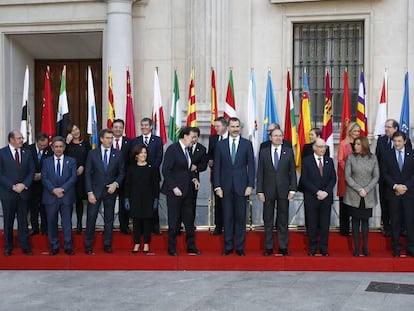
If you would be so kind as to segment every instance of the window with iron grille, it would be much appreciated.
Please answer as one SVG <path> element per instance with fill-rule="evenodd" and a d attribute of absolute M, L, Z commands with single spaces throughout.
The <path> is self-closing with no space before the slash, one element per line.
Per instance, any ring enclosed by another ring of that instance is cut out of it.
<path fill-rule="evenodd" d="M 355 120 L 359 79 L 359 75 L 364 66 L 364 21 L 340 22 L 297 23 L 293 25 L 294 29 L 293 66 L 293 91 L 296 114 L 299 114 L 300 99 L 302 95 L 303 78 L 304 70 L 307 73 L 310 91 L 311 110 L 315 126 L 322 127 L 325 93 L 325 78 L 326 70 L 328 70 L 330 77 L 333 113 L 333 124 L 335 133 L 339 131 L 342 111 L 344 76 L 344 70 L 346 69 L 348 74 L 352 120 Z"/>

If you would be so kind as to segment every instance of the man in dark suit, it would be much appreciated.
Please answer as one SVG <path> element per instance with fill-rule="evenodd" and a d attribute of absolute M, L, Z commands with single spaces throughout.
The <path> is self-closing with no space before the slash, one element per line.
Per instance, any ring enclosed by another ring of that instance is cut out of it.
<path fill-rule="evenodd" d="M 268 125 L 267 129 L 267 133 L 270 139 L 270 135 L 274 129 L 281 129 L 279 124 L 277 123 L 272 123 Z M 263 141 L 260 145 L 259 151 L 260 151 L 265 148 L 270 147 L 272 143 L 271 140 L 266 140 L 267 141 Z M 292 148 L 292 146 L 291 142 L 284 139 L 283 138 L 282 143 L 283 146 Z"/>
<path fill-rule="evenodd" d="M 195 190 L 199 190 L 200 184 L 195 173 L 191 171 L 191 159 L 188 149 L 197 133 L 190 127 L 185 127 L 181 129 L 178 142 L 171 145 L 167 148 L 162 169 L 164 180 L 161 190 L 161 192 L 167 196 L 168 220 L 168 254 L 172 256 L 177 256 L 176 245 L 176 239 L 180 217 L 184 223 L 186 232 L 187 252 L 192 255 L 197 255 L 201 252 L 196 248 L 195 241 L 194 219 L 193 212 L 193 193 L 192 195 L 193 185 Z"/>
<path fill-rule="evenodd" d="M 217 143 L 214 159 L 214 189 L 217 195 L 222 198 L 224 227 L 224 248 L 223 255 L 230 255 L 235 247 L 238 256 L 245 256 L 245 252 L 246 208 L 248 196 L 251 194 L 254 187 L 255 175 L 255 168 L 253 148 L 250 141 L 240 136 L 240 119 L 233 117 L 229 119 L 229 129 L 230 137 Z"/>
<path fill-rule="evenodd" d="M 200 180 L 199 174 L 207 169 L 208 159 L 207 150 L 203 145 L 198 142 L 200 135 L 200 130 L 198 127 L 194 127 L 190 130 L 198 135 L 192 137 L 193 138 L 190 148 L 189 146 L 189 151 L 191 159 L 191 166 L 190 170 L 194 173 L 197 180 Z M 193 190 L 192 189 L 193 200 L 192 204 L 193 206 L 193 217 L 194 215 L 193 224 L 196 216 L 196 209 L 197 201 L 198 189 L 195 189 L 195 184 L 192 184 Z"/>
<path fill-rule="evenodd" d="M 322 256 L 329 256 L 328 249 L 329 225 L 330 225 L 331 207 L 333 203 L 333 189 L 337 179 L 335 170 L 333 160 L 325 154 L 327 146 L 323 139 L 317 138 L 313 146 L 314 154 L 304 158 L 302 162 L 302 181 L 304 197 L 305 211 L 307 218 L 309 245 L 308 255 L 313 257 L 316 253 L 319 239 L 319 249 Z"/>
<path fill-rule="evenodd" d="M 101 145 L 97 148 L 89 152 L 85 167 L 85 182 L 88 199 L 87 216 L 87 225 L 85 237 L 85 252 L 90 255 L 94 253 L 92 246 L 94 242 L 95 229 L 96 221 L 100 205 L 103 203 L 104 213 L 104 251 L 107 253 L 112 253 L 112 234 L 114 218 L 114 208 L 119 186 L 124 181 L 125 171 L 124 163 L 121 152 L 112 148 L 113 136 L 112 130 L 106 129 L 102 129 L 99 134 Z"/>
<path fill-rule="evenodd" d="M 0 196 L 3 210 L 4 226 L 4 239 L 5 243 L 4 256 L 11 256 L 13 248 L 13 227 L 15 216 L 17 213 L 18 231 L 18 243 L 24 254 L 29 255 L 33 254 L 30 246 L 27 221 L 28 211 L 28 201 L 30 198 L 29 188 L 33 180 L 35 169 L 33 160 L 29 152 L 22 148 L 23 144 L 23 138 L 21 132 L 14 130 L 8 134 L 8 145 L 0 150 Z"/>
<path fill-rule="evenodd" d="M 277 202 L 277 227 L 279 247 L 279 254 L 285 256 L 289 256 L 288 245 L 288 229 L 289 201 L 294 199 L 297 186 L 295 161 L 292 149 L 282 145 L 283 133 L 280 129 L 275 129 L 270 133 L 271 146 L 265 148 L 260 151 L 258 164 L 257 185 L 257 192 L 258 198 L 263 204 L 263 215 L 265 234 L 265 247 L 264 256 L 272 255 L 274 246 L 273 241 L 273 228 L 275 201 Z"/>
<path fill-rule="evenodd" d="M 159 169 L 161 165 L 163 157 L 163 145 L 162 141 L 160 137 L 152 134 L 153 126 L 153 121 L 149 118 L 143 118 L 141 121 L 141 135 L 132 140 L 130 150 L 135 146 L 139 144 L 143 144 L 147 147 L 148 151 L 148 156 L 147 160 L 150 165 L 154 166 Z M 161 234 L 159 222 L 159 216 L 158 209 L 154 209 L 153 220 L 153 233 L 159 235 Z M 130 158 L 130 163 L 135 163 L 134 160 Z"/>
<path fill-rule="evenodd" d="M 385 187 L 385 196 L 389 208 L 389 212 L 391 227 L 391 240 L 393 255 L 395 257 L 400 257 L 401 247 L 400 239 L 401 229 L 402 216 L 405 222 L 405 229 L 407 230 L 406 243 L 406 247 L 407 255 L 414 257 L 414 165 L 414 155 L 413 150 L 406 148 L 406 135 L 402 132 L 398 131 L 393 134 L 393 149 L 383 154 L 380 164 L 381 167 L 382 177 Z"/>
<path fill-rule="evenodd" d="M 73 205 L 76 200 L 75 184 L 77 177 L 77 165 L 75 159 L 63 154 L 66 146 L 65 139 L 60 136 L 56 136 L 52 142 L 52 148 L 54 155 L 44 160 L 42 168 L 42 175 L 43 191 L 42 202 L 46 207 L 48 226 L 48 236 L 51 249 L 49 255 L 53 256 L 59 253 L 58 222 L 58 215 L 60 212 L 64 241 L 64 252 L 68 255 L 74 255 L 72 236 L 72 217 Z"/>
<path fill-rule="evenodd" d="M 228 122 L 226 118 L 222 117 L 215 118 L 214 126 L 217 134 L 213 135 L 209 137 L 208 156 L 209 160 L 208 164 L 211 170 L 211 177 L 212 187 L 214 184 L 213 180 L 214 176 L 214 159 L 215 149 L 217 142 L 228 138 L 228 133 L 227 128 Z M 214 196 L 214 220 L 215 228 L 212 234 L 214 235 L 218 235 L 222 234 L 223 226 L 223 218 L 222 201 L 213 190 Z"/>
<path fill-rule="evenodd" d="M 392 119 L 388 119 L 385 124 L 385 135 L 380 136 L 377 140 L 376 151 L 376 155 L 379 163 L 381 163 L 384 155 L 393 148 L 393 142 L 392 137 L 395 132 L 399 131 L 399 124 L 396 120 Z M 386 191 L 385 192 L 386 187 L 382 177 L 383 173 L 380 167 L 379 193 L 381 212 L 381 217 L 383 229 L 383 234 L 388 237 L 392 236 L 391 235 L 391 225 L 390 221 L 389 208 L 385 195 Z M 408 137 L 405 146 L 406 150 L 412 150 L 411 140 Z"/>
<path fill-rule="evenodd" d="M 31 197 L 29 209 L 30 211 L 31 228 L 30 235 L 35 235 L 39 234 L 39 228 L 41 228 L 41 232 L 44 236 L 48 234 L 46 212 L 44 205 L 42 203 L 42 195 L 43 189 L 41 177 L 41 172 L 42 164 L 45 159 L 53 154 L 52 150 L 50 149 L 47 135 L 43 133 L 38 133 L 36 136 L 36 142 L 32 144 L 27 147 L 31 154 L 35 165 L 35 173 L 33 181 L 30 188 Z M 41 221 L 39 227 L 39 215 Z"/>
<path fill-rule="evenodd" d="M 112 125 L 112 129 L 114 136 L 114 138 L 112 147 L 117 150 L 121 151 L 124 161 L 125 169 L 127 169 L 129 160 L 130 147 L 131 143 L 129 139 L 124 135 L 124 129 L 125 125 L 124 120 L 120 119 L 115 119 Z M 129 212 L 124 207 L 124 202 L 125 200 L 123 186 L 124 182 L 120 186 L 118 191 L 119 195 L 119 202 L 118 200 L 119 207 L 118 214 L 120 229 L 121 234 L 130 234 L 131 232 L 129 225 Z"/>

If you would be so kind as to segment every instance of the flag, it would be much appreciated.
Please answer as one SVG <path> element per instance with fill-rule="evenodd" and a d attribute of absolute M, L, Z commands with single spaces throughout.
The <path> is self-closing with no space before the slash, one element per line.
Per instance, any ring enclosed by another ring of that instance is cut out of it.
<path fill-rule="evenodd" d="M 263 129 L 263 141 L 265 141 L 269 140 L 269 136 L 267 133 L 267 128 L 269 124 L 274 123 L 278 123 L 279 125 L 279 121 L 277 112 L 276 107 L 276 103 L 273 91 L 271 77 L 271 72 L 269 69 L 268 74 L 266 91 L 265 108 L 264 116 Z"/>
<path fill-rule="evenodd" d="M 56 131 L 57 135 L 64 137 L 66 136 L 66 132 L 69 122 L 69 112 L 67 95 L 66 88 L 66 65 L 64 65 L 62 72 L 61 79 L 59 99 L 58 103 L 58 107 L 56 123 Z"/>
<path fill-rule="evenodd" d="M 88 115 L 87 128 L 87 132 L 90 136 L 90 141 L 92 149 L 96 149 L 98 145 L 98 128 L 96 110 L 96 106 L 94 90 L 93 79 L 92 75 L 91 68 L 92 67 L 88 66 Z"/>
<path fill-rule="evenodd" d="M 226 100 L 224 112 L 224 116 L 227 120 L 231 117 L 237 117 L 235 103 L 233 80 L 232 69 L 230 69 L 228 87 L 227 86 Z"/>
<path fill-rule="evenodd" d="M 53 114 L 52 98 L 50 80 L 50 69 L 48 65 L 45 73 L 44 90 L 43 98 L 42 117 L 42 122 L 41 131 L 47 135 L 50 143 L 55 135 L 55 124 Z"/>
<path fill-rule="evenodd" d="M 296 158 L 295 160 L 297 169 L 300 170 L 301 168 L 301 160 L 303 147 L 305 144 L 310 142 L 309 135 L 311 128 L 311 110 L 310 106 L 311 104 L 309 98 L 309 87 L 306 72 L 304 72 L 303 79 L 303 92 L 300 107 L 300 115 L 298 133 L 298 142 L 296 150 Z"/>
<path fill-rule="evenodd" d="M 179 94 L 179 90 L 178 79 L 176 69 L 174 72 L 174 87 L 172 96 L 171 115 L 170 113 L 169 127 L 168 138 L 173 142 L 177 142 L 179 138 L 179 133 L 181 126 L 181 111 L 179 98 L 180 98 Z"/>
<path fill-rule="evenodd" d="M 189 85 L 188 98 L 188 105 L 187 118 L 186 125 L 188 126 L 195 127 L 197 126 L 196 107 L 195 86 L 194 85 L 194 69 L 191 70 Z"/>
<path fill-rule="evenodd" d="M 29 69 L 27 65 L 26 67 L 24 81 L 22 100 L 22 109 L 21 124 L 20 131 L 23 137 L 23 142 L 28 144 L 32 144 L 33 143 L 32 134 L 32 129 L 29 110 L 28 103 L 29 81 Z"/>
<path fill-rule="evenodd" d="M 408 135 L 406 136 L 409 137 L 409 125 L 410 127 L 409 118 L 409 78 L 408 71 L 405 75 L 404 84 L 404 92 L 401 111 L 400 120 L 400 130 Z"/>
<path fill-rule="evenodd" d="M 156 69 L 154 72 L 154 100 L 152 120 L 153 122 L 153 133 L 161 138 L 164 145 L 167 141 L 167 137 L 165 127 L 163 108 L 162 103 L 158 74 Z"/>
<path fill-rule="evenodd" d="M 360 127 L 360 136 L 364 136 L 367 137 L 368 133 L 367 120 L 366 105 L 365 101 L 366 97 L 366 94 L 364 78 L 363 72 L 361 72 L 360 75 L 360 79 L 358 95 L 357 110 L 357 114 L 356 121 L 357 123 Z"/>
<path fill-rule="evenodd" d="M 346 130 L 348 125 L 351 121 L 350 104 L 349 86 L 348 81 L 348 74 L 346 69 L 345 68 L 344 75 L 344 88 L 343 92 L 344 92 L 343 98 L 342 115 L 341 123 L 340 140 L 341 141 L 346 138 Z"/>
<path fill-rule="evenodd" d="M 291 142 L 292 144 L 292 148 L 294 149 L 298 142 L 297 131 L 297 130 L 294 107 L 293 96 L 291 85 L 290 75 L 290 71 L 288 71 L 287 74 L 287 88 L 286 103 L 285 118 L 284 139 Z"/>
<path fill-rule="evenodd" d="M 255 157 L 257 160 L 258 150 L 257 123 L 256 112 L 257 108 L 256 99 L 256 84 L 254 76 L 254 72 L 255 71 L 251 70 L 248 92 L 248 116 L 247 114 L 248 123 L 247 121 L 248 137 L 252 144 Z"/>
<path fill-rule="evenodd" d="M 115 118 L 115 110 L 113 92 L 112 75 L 112 71 L 110 66 L 108 69 L 108 102 L 107 121 L 107 128 L 111 129 L 112 127 L 113 122 Z"/>
<path fill-rule="evenodd" d="M 211 120 L 210 131 L 210 135 L 215 135 L 216 133 L 215 126 L 214 128 L 215 121 L 218 117 L 218 111 L 217 96 L 215 78 L 215 73 L 214 69 L 212 69 L 211 82 Z"/>
<path fill-rule="evenodd" d="M 383 135 L 385 134 L 385 130 L 384 126 L 386 122 L 387 118 L 387 96 L 386 92 L 387 88 L 387 73 L 385 70 L 383 80 L 381 93 L 377 114 L 375 125 L 374 136 L 378 136 Z"/>
<path fill-rule="evenodd" d="M 125 130 L 125 134 L 128 138 L 132 139 L 136 137 L 135 121 L 133 103 L 132 92 L 130 78 L 130 73 L 129 69 L 127 69 L 126 74 L 126 111 Z"/>
<path fill-rule="evenodd" d="M 325 86 L 325 100 L 323 120 L 322 135 L 322 139 L 324 139 L 326 143 L 327 147 L 329 145 L 330 155 L 333 159 L 334 154 L 333 135 L 332 112 L 332 98 L 330 86 L 330 79 L 328 71 L 326 71 Z"/>

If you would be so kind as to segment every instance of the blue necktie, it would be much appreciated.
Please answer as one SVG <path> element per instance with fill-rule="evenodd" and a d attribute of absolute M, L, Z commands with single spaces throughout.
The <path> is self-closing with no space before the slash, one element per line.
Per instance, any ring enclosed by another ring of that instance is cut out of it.
<path fill-rule="evenodd" d="M 274 166 L 275 170 L 277 170 L 279 161 L 279 157 L 278 155 L 277 148 L 275 148 L 274 155 Z"/>
<path fill-rule="evenodd" d="M 61 176 L 61 169 L 60 158 L 57 158 L 56 173 L 56 174 L 58 177 Z"/>
<path fill-rule="evenodd" d="M 231 153 L 232 164 L 234 165 L 236 156 L 236 142 L 235 144 L 236 139 L 233 139 Z"/>
<path fill-rule="evenodd" d="M 42 152 L 39 150 L 37 154 L 38 160 L 40 161 L 42 156 Z"/>
<path fill-rule="evenodd" d="M 188 167 L 192 166 L 191 165 L 191 162 L 189 153 L 188 148 L 185 148 L 185 155 L 187 162 Z"/>
<path fill-rule="evenodd" d="M 106 171 L 107 170 L 108 162 L 108 153 L 107 155 L 108 149 L 105 149 L 103 162 L 104 166 L 104 170 Z"/>
<path fill-rule="evenodd" d="M 402 151 L 400 151 L 402 150 L 398 151 L 398 165 L 401 172 L 403 167 Z"/>

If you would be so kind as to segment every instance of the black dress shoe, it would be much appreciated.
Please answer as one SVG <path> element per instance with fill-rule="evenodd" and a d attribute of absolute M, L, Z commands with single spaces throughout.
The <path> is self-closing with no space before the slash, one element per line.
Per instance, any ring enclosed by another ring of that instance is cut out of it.
<path fill-rule="evenodd" d="M 406 254 L 407 256 L 414 257 L 414 253 L 409 251 L 407 251 Z"/>
<path fill-rule="evenodd" d="M 82 228 L 77 228 L 76 231 L 76 235 L 81 235 L 82 233 Z"/>
<path fill-rule="evenodd" d="M 354 258 L 355 257 L 359 257 L 360 256 L 359 251 L 355 250 L 353 253 Z"/>
<path fill-rule="evenodd" d="M 288 249 L 279 249 L 278 252 L 278 254 L 285 256 L 290 256 L 290 251 L 289 253 Z"/>
<path fill-rule="evenodd" d="M 400 257 L 401 257 L 400 251 L 393 251 L 393 257 L 399 258 Z"/>
<path fill-rule="evenodd" d="M 59 253 L 59 249 L 58 248 L 56 249 L 51 249 L 49 253 L 50 256 L 54 256 L 58 254 Z"/>
<path fill-rule="evenodd" d="M 233 253 L 233 250 L 224 250 L 222 254 L 223 256 L 227 256 Z"/>
<path fill-rule="evenodd" d="M 368 249 L 363 249 L 363 255 L 367 257 L 370 256 L 370 251 L 369 253 Z"/>
<path fill-rule="evenodd" d="M 189 255 L 200 255 L 201 253 L 201 251 L 196 248 L 190 248 L 192 249 L 188 249 L 187 252 Z"/>
<path fill-rule="evenodd" d="M 29 248 L 27 249 L 23 249 L 23 254 L 27 255 L 28 256 L 32 256 L 33 254 L 32 250 Z"/>
<path fill-rule="evenodd" d="M 175 256 L 173 257 L 178 256 L 177 252 L 175 251 L 168 251 L 168 254 L 171 256 Z"/>
<path fill-rule="evenodd" d="M 266 249 L 264 252 L 264 256 L 271 256 L 273 253 L 273 249 Z"/>
<path fill-rule="evenodd" d="M 86 247 L 85 252 L 87 255 L 91 255 L 95 254 L 92 248 L 87 248 Z"/>
<path fill-rule="evenodd" d="M 113 251 L 111 246 L 104 246 L 104 252 L 107 253 L 112 253 Z"/>
<path fill-rule="evenodd" d="M 121 234 L 130 235 L 131 234 L 131 230 L 128 228 L 124 228 L 120 229 L 120 231 Z"/>
<path fill-rule="evenodd" d="M 236 250 L 236 254 L 239 256 L 245 256 L 245 254 L 244 250 Z"/>
<path fill-rule="evenodd" d="M 162 231 L 161 233 L 160 229 L 153 229 L 153 234 L 156 235 L 162 235 Z"/>
<path fill-rule="evenodd" d="M 70 255 L 74 255 L 75 253 L 72 248 L 69 248 L 64 250 L 65 254 Z"/>
<path fill-rule="evenodd" d="M 326 251 L 322 251 L 320 252 L 322 256 L 327 257 L 329 256 L 329 253 Z"/>
<path fill-rule="evenodd" d="M 222 234 L 222 230 L 221 229 L 217 229 L 217 227 L 212 233 L 212 235 L 216 236 L 217 235 L 221 235 Z"/>
<path fill-rule="evenodd" d="M 314 248 L 310 248 L 308 252 L 308 256 L 315 256 L 316 253 L 316 249 Z"/>
<path fill-rule="evenodd" d="M 4 256 L 6 256 L 7 257 L 12 255 L 12 251 L 10 250 L 4 250 Z"/>

